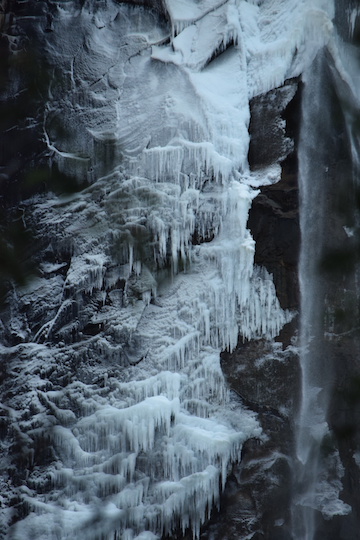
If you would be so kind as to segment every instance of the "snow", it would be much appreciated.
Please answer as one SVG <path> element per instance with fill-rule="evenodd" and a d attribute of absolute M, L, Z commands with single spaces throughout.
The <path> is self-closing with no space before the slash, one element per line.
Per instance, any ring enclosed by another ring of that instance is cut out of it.
<path fill-rule="evenodd" d="M 101 289 L 106 265 L 105 267 L 106 260 L 102 254 L 94 255 L 96 254 L 86 254 L 85 256 L 73 257 L 71 262 L 71 266 L 67 274 L 67 278 L 64 286 L 70 288 L 75 287 L 80 291 L 84 290 L 84 292 L 91 294 L 94 289 Z"/>

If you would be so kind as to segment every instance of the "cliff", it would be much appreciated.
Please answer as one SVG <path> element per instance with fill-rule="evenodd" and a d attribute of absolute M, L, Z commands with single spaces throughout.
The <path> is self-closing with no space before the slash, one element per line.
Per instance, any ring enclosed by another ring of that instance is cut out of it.
<path fill-rule="evenodd" d="M 274 12 L 262 2 L 184 2 L 184 12 L 175 1 L 21 2 L 2 1 L 0 17 L 3 85 L 1 91 L 1 181 L 2 220 L 1 407 L 2 521 L 5 538 L 116 538 L 146 540 L 158 538 L 275 539 L 291 538 L 294 500 L 295 421 L 300 399 L 298 332 L 300 306 L 298 272 L 300 241 L 298 179 L 298 154 L 302 88 L 301 75 L 330 33 L 329 13 L 319 8 L 314 39 L 308 11 L 313 5 L 292 3 Z M 326 333 L 336 336 L 326 349 L 335 367 L 336 381 L 329 421 L 345 468 L 343 499 L 355 509 L 358 494 L 353 479 L 357 474 L 357 369 L 353 361 L 357 348 L 343 295 L 339 293 L 338 268 L 331 267 L 334 244 L 330 241 L 324 256 L 328 284 Z M 348 160 L 344 133 L 334 142 L 331 183 L 327 196 L 331 208 L 339 164 Z M 343 218 L 333 212 L 327 226 L 340 249 L 347 240 Z M 357 521 L 355 510 L 350 518 L 337 518 L 336 538 L 350 539 Z M 355 278 L 340 268 L 341 286 L 346 285 L 348 302 L 356 291 Z M 292 32 L 291 8 L 301 31 Z M 320 519 L 326 539 L 332 526 Z"/>

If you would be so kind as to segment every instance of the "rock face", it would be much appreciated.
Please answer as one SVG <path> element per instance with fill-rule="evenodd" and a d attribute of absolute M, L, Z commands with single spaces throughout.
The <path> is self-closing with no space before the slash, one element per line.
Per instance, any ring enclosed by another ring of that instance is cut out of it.
<path fill-rule="evenodd" d="M 297 169 L 297 152 L 301 97 L 301 88 L 298 83 L 289 81 L 286 86 L 254 99 L 251 106 L 249 162 L 253 169 L 280 161 L 282 165 L 282 172 L 280 181 L 273 185 L 261 188 L 261 193 L 255 198 L 249 216 L 248 224 L 256 243 L 255 263 L 266 267 L 269 272 L 273 274 L 279 300 L 283 308 L 298 309 L 299 305 L 297 268 L 298 264 L 300 238 Z"/>
<path fill-rule="evenodd" d="M 300 239 L 298 209 L 297 157 L 301 86 L 296 68 L 289 80 L 263 84 L 272 90 L 258 92 L 255 82 L 248 89 L 255 94 L 248 109 L 246 99 L 240 116 L 244 138 L 233 159 L 247 149 L 249 120 L 248 182 L 256 187 L 259 175 L 267 178 L 251 205 L 247 225 L 255 242 L 253 282 L 243 281 L 254 296 L 242 304 L 236 326 L 228 314 L 241 290 L 228 291 L 235 270 L 226 265 L 233 253 L 220 234 L 225 229 L 234 245 L 243 229 L 241 258 L 236 259 L 236 270 L 245 278 L 252 263 L 253 243 L 245 225 L 251 190 L 225 192 L 212 147 L 191 139 L 192 110 L 201 110 L 195 135 L 201 137 L 208 128 L 222 149 L 227 148 L 217 136 L 222 100 L 214 100 L 214 117 L 198 105 L 207 95 L 211 78 L 194 93 L 192 84 L 235 57 L 231 10 L 221 15 L 228 33 L 210 55 L 193 58 L 180 33 L 194 31 L 177 19 L 176 3 L 146 0 L 130 1 L 19 2 L 1 1 L 0 21 L 3 81 L 0 108 L 2 124 L 0 186 L 5 219 L 1 222 L 4 284 L 1 320 L 1 443 L 0 517 L 5 537 L 42 540 L 67 537 L 69 529 L 85 540 L 119 536 L 125 540 L 183 539 L 196 537 L 212 540 L 254 539 L 287 540 L 292 536 L 294 421 L 299 401 L 300 371 L 296 346 L 299 304 L 298 264 Z M 349 519 L 320 524 L 323 538 L 349 540 L 356 537 L 360 453 L 358 435 L 359 410 L 356 326 L 357 308 L 352 302 L 357 290 L 355 273 L 333 277 L 343 262 L 351 264 L 341 251 L 339 260 L 323 259 L 330 264 L 329 291 L 326 298 L 329 344 L 336 382 L 329 419 L 345 470 L 343 499 L 355 509 Z M 353 252 L 352 223 L 331 216 L 329 228 L 339 250 L 348 242 L 345 255 Z M 246 315 L 261 298 L 267 307 L 262 329 L 248 330 Z M 134 103 L 134 79 L 143 68 L 141 90 L 144 100 Z M 217 276 L 218 292 L 214 306 L 209 303 L 213 274 Z M 257 2 L 243 2 L 244 17 L 255 13 Z M 181 118 L 181 136 L 189 136 L 188 146 L 178 143 L 178 114 Z M 164 75 L 174 83 L 168 92 L 156 81 Z M 145 97 L 154 94 L 154 114 L 149 114 Z M 231 229 L 225 221 L 227 216 L 241 216 Z M 194 174 L 197 150 L 205 158 Z M 186 58 L 186 77 L 175 69 Z M 348 155 L 336 156 L 332 167 L 345 161 Z M 198 19 L 200 26 L 215 6 Z M 146 72 L 152 46 L 152 70 Z M 240 124 L 236 124 L 231 140 L 236 140 Z M 179 107 L 185 95 L 189 110 Z M 249 82 L 257 68 L 249 65 Z M 343 154 L 347 143 L 342 124 Z M 339 291 L 343 285 L 347 290 L 346 300 Z M 235 347 L 238 327 L 244 328 Z M 165 159 L 170 146 L 173 162 Z M 225 488 L 219 497 L 220 477 Z"/>
<path fill-rule="evenodd" d="M 222 368 L 231 387 L 246 405 L 257 412 L 263 429 L 264 437 L 261 441 L 249 441 L 244 446 L 240 465 L 235 468 L 229 487 L 229 494 L 225 490 L 224 512 L 219 520 L 230 529 L 227 538 L 244 537 L 252 532 L 255 538 L 289 538 L 291 534 L 292 463 L 292 458 L 294 447 L 293 421 L 298 401 L 299 371 L 297 354 L 288 349 L 282 351 L 260 342 L 252 342 L 238 347 L 233 354 L 222 354 Z M 248 502 L 244 506 L 242 499 Z M 251 512 L 248 511 L 251 500 Z"/>

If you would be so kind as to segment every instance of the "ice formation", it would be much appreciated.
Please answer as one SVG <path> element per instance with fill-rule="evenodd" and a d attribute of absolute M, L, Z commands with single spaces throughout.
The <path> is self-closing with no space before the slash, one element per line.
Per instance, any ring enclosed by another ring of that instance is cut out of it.
<path fill-rule="evenodd" d="M 109 3 L 92 14 L 88 4 L 77 14 L 78 24 L 86 33 L 88 60 L 70 26 L 73 15 L 71 5 L 59 6 L 53 23 L 56 35 L 70 33 L 72 39 L 62 45 L 64 71 L 69 87 L 67 98 L 52 96 L 46 110 L 43 133 L 61 168 L 81 174 L 82 158 L 74 165 L 78 154 L 56 144 L 50 123 L 56 106 L 74 123 L 79 114 L 88 131 L 78 139 L 112 140 L 123 159 L 80 194 L 66 200 L 59 198 L 37 203 L 38 216 L 57 231 L 58 238 L 74 238 L 70 267 L 63 282 L 63 303 L 38 332 L 30 346 L 33 360 L 54 366 L 66 349 L 50 345 L 52 336 L 65 340 L 81 326 L 81 312 L 70 326 L 63 323 L 81 295 L 101 306 L 90 324 L 109 330 L 88 340 L 88 352 L 69 344 L 66 358 L 101 358 L 121 366 L 121 379 L 107 375 L 99 386 L 73 379 L 63 389 L 44 389 L 34 366 L 29 383 L 42 412 L 35 418 L 27 436 L 44 439 L 57 455 L 54 464 L 32 481 L 32 489 L 23 485 L 22 494 L 30 514 L 13 527 L 14 538 L 115 538 L 127 540 L 152 540 L 190 527 L 194 538 L 199 538 L 201 526 L 218 500 L 232 462 L 238 460 L 244 440 L 261 434 L 255 415 L 233 404 L 220 367 L 220 351 L 235 348 L 238 339 L 273 338 L 293 315 L 280 309 L 271 275 L 254 265 L 254 242 L 246 226 L 249 208 L 258 191 L 253 187 L 279 179 L 267 170 L 251 174 L 247 162 L 248 145 L 249 99 L 299 75 L 331 33 L 332 4 L 321 0 L 273 0 L 268 2 L 237 0 L 165 0 L 171 28 L 168 36 L 163 28 L 154 29 L 144 9 Z M 51 486 L 41 494 L 44 482 Z M 90 112 L 83 105 L 86 95 Z M 314 38 L 308 48 L 308 35 Z"/>

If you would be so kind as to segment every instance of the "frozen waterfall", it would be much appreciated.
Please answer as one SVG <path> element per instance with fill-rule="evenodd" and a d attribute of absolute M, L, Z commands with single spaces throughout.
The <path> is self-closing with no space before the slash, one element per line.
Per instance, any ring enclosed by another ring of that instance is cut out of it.
<path fill-rule="evenodd" d="M 31 472 L 17 490 L 27 514 L 8 529 L 15 540 L 84 539 L 154 540 L 190 531 L 195 540 L 219 499 L 232 465 L 240 460 L 243 442 L 262 435 L 257 417 L 230 392 L 220 366 L 220 351 L 232 351 L 240 340 L 273 339 L 295 314 L 280 308 L 271 274 L 254 264 L 255 243 L 247 227 L 248 212 L 260 186 L 275 183 L 281 178 L 279 162 L 252 173 L 248 165 L 250 100 L 306 72 L 306 83 L 320 62 L 321 48 L 333 39 L 333 4 L 325 0 L 163 0 L 166 17 L 159 18 L 154 10 L 109 0 L 97 3 L 87 0 L 79 7 L 76 2 L 57 2 L 50 32 L 44 33 L 43 48 L 53 67 L 43 114 L 43 136 L 49 156 L 63 172 L 87 177 L 88 187 L 73 195 L 37 196 L 32 202 L 37 223 L 47 230 L 50 245 L 43 248 L 49 260 L 42 262 L 41 274 L 27 286 L 13 293 L 14 303 L 31 309 L 42 324 L 34 330 L 23 319 L 21 309 L 12 309 L 11 329 L 22 341 L 5 352 L 16 359 L 12 365 L 15 379 L 26 386 L 28 414 L 22 414 L 20 401 L 10 410 L 21 445 L 32 449 L 24 453 L 24 466 Z M 323 402 L 319 418 L 309 424 L 310 408 L 318 399 L 318 388 L 309 374 L 304 372 L 304 399 L 299 424 L 298 459 L 308 464 L 309 431 L 322 438 L 326 425 Z M 303 345 L 310 339 L 307 323 L 316 313 L 316 280 L 303 298 L 310 312 L 303 310 Z M 97 153 L 104 143 L 112 154 L 108 170 Z M 36 464 L 36 448 L 47 448 L 42 466 Z M 72 125 L 74 136 L 66 137 L 58 125 Z M 320 241 L 302 232 L 313 248 Z M 302 155 L 302 169 L 307 168 L 309 156 Z M 314 271 L 302 268 L 302 279 Z M 305 135 L 312 118 L 304 119 Z M 311 346 L 303 359 L 307 366 Z M 305 97 L 305 108 L 314 97 Z"/>

